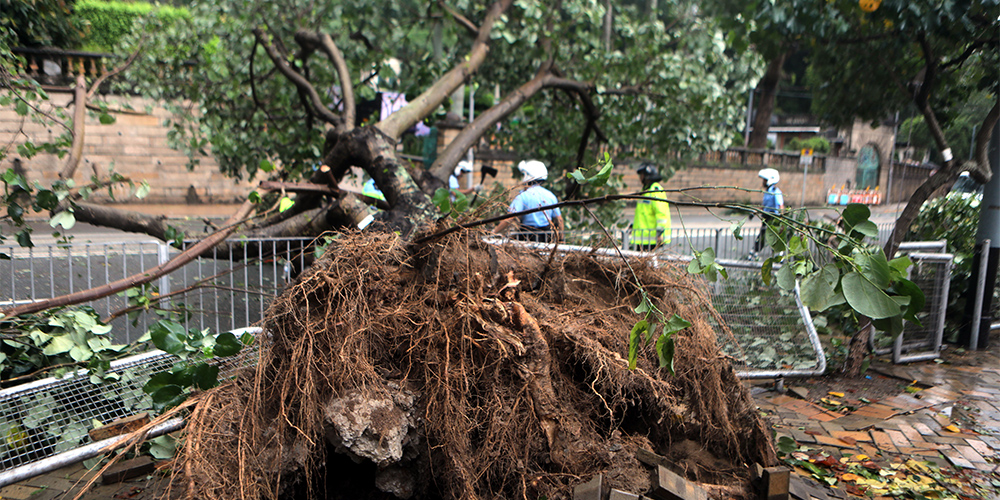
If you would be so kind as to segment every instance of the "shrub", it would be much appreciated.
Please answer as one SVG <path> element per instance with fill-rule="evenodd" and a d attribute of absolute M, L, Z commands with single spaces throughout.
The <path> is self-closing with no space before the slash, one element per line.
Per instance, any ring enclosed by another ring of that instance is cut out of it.
<path fill-rule="evenodd" d="M 130 34 L 137 21 L 152 14 L 162 23 L 168 25 L 180 19 L 190 18 L 190 14 L 187 9 L 168 6 L 155 6 L 146 2 L 131 2 L 96 0 L 78 0 L 74 7 L 74 16 L 89 26 L 85 38 L 85 48 L 97 51 L 112 51 L 123 36 Z"/>
<path fill-rule="evenodd" d="M 807 139 L 798 138 L 798 137 L 791 139 L 786 145 L 784 149 L 794 151 L 799 151 L 803 149 L 812 149 L 817 154 L 824 154 L 829 152 L 830 148 L 830 143 L 826 138 L 819 136 L 814 136 Z"/>
<path fill-rule="evenodd" d="M 972 273 L 972 260 L 975 248 L 981 201 L 981 197 L 973 194 L 953 192 L 925 202 L 916 218 L 910 226 L 906 241 L 935 241 L 943 239 L 948 242 L 948 251 L 954 255 L 954 263 L 949 291 L 948 308 L 946 316 L 949 324 L 948 331 L 955 331 L 964 314 L 965 308 L 964 296 Z"/>

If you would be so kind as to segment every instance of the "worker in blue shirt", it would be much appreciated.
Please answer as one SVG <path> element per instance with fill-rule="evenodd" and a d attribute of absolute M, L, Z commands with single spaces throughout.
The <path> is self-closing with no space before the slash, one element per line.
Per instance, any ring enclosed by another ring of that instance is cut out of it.
<path fill-rule="evenodd" d="M 500 222 L 493 232 L 498 234 L 502 233 L 512 224 L 517 222 L 521 225 L 514 237 L 520 240 L 548 243 L 555 239 L 557 242 L 563 229 L 563 221 L 560 208 L 551 208 L 546 210 L 525 214 L 517 218 L 506 219 Z M 508 209 L 508 213 L 520 212 L 558 203 L 556 196 L 550 191 L 540 185 L 547 179 L 547 169 L 543 162 L 535 160 L 521 161 L 517 167 L 523 176 L 522 183 L 527 187 L 516 196 Z"/>
<path fill-rule="evenodd" d="M 758 175 L 762 180 L 764 191 L 762 209 L 764 213 L 761 215 L 762 223 L 761 230 L 756 240 L 752 256 L 756 256 L 757 253 L 761 251 L 766 242 L 766 233 L 768 223 L 784 209 L 784 203 L 782 191 L 776 186 L 780 179 L 778 171 L 772 168 L 766 168 L 759 171 Z"/>

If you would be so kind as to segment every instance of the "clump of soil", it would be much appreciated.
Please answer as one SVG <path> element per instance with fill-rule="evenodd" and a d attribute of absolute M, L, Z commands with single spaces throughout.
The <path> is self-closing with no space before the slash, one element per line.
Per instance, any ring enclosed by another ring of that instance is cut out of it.
<path fill-rule="evenodd" d="M 483 244 L 480 234 L 468 231 L 415 247 L 391 235 L 341 235 L 314 266 L 270 306 L 256 370 L 206 396 L 189 420 L 182 454 L 177 458 L 175 481 L 191 498 L 278 498 L 297 490 L 310 497 L 345 498 L 348 487 L 356 498 L 568 498 L 573 486 L 603 472 L 606 485 L 641 494 L 650 487 L 649 471 L 634 458 L 640 446 L 676 460 L 692 478 L 731 485 L 744 483 L 745 464 L 776 462 L 769 436 L 746 389 L 719 350 L 707 318 L 715 312 L 700 285 L 683 270 L 584 254 L 556 255 L 515 247 Z M 674 377 L 660 367 L 651 344 L 641 350 L 636 371 L 627 367 L 628 340 L 642 292 L 637 281 L 667 318 L 676 313 L 694 324 L 675 336 Z"/>

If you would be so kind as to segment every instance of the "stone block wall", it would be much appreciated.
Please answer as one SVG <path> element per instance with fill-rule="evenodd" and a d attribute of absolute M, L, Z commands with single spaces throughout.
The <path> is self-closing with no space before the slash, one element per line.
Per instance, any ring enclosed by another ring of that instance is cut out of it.
<path fill-rule="evenodd" d="M 124 101 L 135 111 L 115 114 L 116 122 L 109 125 L 102 125 L 95 116 L 87 116 L 83 155 L 74 179 L 78 184 L 87 183 L 95 173 L 100 177 L 106 177 L 112 170 L 137 182 L 147 180 L 152 188 L 145 202 L 154 203 L 213 202 L 226 203 L 243 200 L 251 185 L 246 181 L 238 182 L 221 174 L 213 158 L 207 156 L 199 158 L 200 163 L 189 171 L 187 167 L 188 158 L 180 152 L 170 148 L 167 143 L 168 128 L 163 124 L 170 116 L 166 110 L 145 99 L 131 98 L 125 99 L 113 97 L 107 98 L 110 109 L 125 109 Z M 0 170 L 7 170 L 14 158 L 20 158 L 15 146 L 28 140 L 39 143 L 56 139 L 65 130 L 57 125 L 42 125 L 18 115 L 12 107 L 0 108 L 0 144 L 15 144 L 8 151 L 8 156 L 0 164 Z M 22 158 L 22 164 L 30 181 L 36 180 L 45 185 L 56 179 L 66 160 L 50 154 L 39 154 L 31 158 Z M 73 107 L 67 107 L 73 96 L 67 92 L 50 92 L 51 104 L 71 112 Z M 125 189 L 119 189 L 115 196 L 118 201 L 138 202 L 135 198 L 128 200 Z M 92 199 L 99 201 L 107 200 L 108 196 L 105 190 L 94 194 Z"/>

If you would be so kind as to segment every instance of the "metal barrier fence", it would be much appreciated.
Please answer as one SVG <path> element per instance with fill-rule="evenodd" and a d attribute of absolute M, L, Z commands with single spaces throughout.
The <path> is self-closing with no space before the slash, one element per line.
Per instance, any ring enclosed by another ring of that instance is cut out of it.
<path fill-rule="evenodd" d="M 307 266 L 312 238 L 238 239 L 228 241 L 169 275 L 148 285 L 147 293 L 161 298 L 161 303 L 153 306 L 186 311 L 185 326 L 225 331 L 252 325 L 259 321 L 270 301 L 293 274 Z M 31 248 L 0 246 L 0 252 L 11 256 L 11 260 L 0 260 L 0 307 L 31 302 L 87 289 L 151 269 L 177 255 L 181 251 L 161 242 L 129 242 L 125 243 L 75 243 L 71 245 L 42 245 Z M 158 317 L 137 310 L 130 314 L 115 315 L 131 307 L 128 299 L 123 293 L 87 303 L 103 318 L 111 318 L 115 342 L 130 343 L 141 337 Z"/>
<path fill-rule="evenodd" d="M 178 360 L 175 356 L 156 350 L 113 362 L 107 373 L 118 374 L 118 379 L 98 384 L 92 383 L 86 369 L 61 378 L 48 378 L 0 390 L 0 429 L 4 430 L 0 444 L 0 487 L 73 463 L 100 455 L 102 449 L 114 439 L 94 443 L 87 433 L 99 423 L 104 424 L 153 409 L 152 400 L 142 389 L 153 373 L 169 369 Z M 236 357 L 215 362 L 220 366 L 220 379 L 233 375 L 236 368 L 254 362 L 257 350 L 248 348 Z M 233 332 L 238 336 L 245 332 L 258 334 L 260 329 L 241 329 Z M 168 426 L 158 431 L 162 433 L 177 429 Z"/>
<path fill-rule="evenodd" d="M 761 273 L 761 261 L 715 259 L 717 263 L 725 267 L 730 277 L 712 283 L 702 279 L 703 285 L 710 295 L 713 305 L 729 328 L 731 336 L 718 327 L 718 342 L 723 352 L 732 358 L 737 375 L 744 378 L 794 377 L 820 375 L 826 371 L 826 357 L 809 311 L 801 302 L 797 285 L 793 292 L 783 291 L 775 285 L 765 286 Z M 557 248 L 550 244 L 491 238 L 488 242 L 499 245 L 515 245 L 534 249 L 541 252 L 550 252 L 555 248 L 558 253 L 582 252 L 609 259 L 619 259 L 619 252 L 609 248 L 560 244 Z M 624 250 L 620 253 L 627 258 L 652 258 L 655 266 L 662 261 L 686 266 L 692 257 Z"/>
<path fill-rule="evenodd" d="M 909 256 L 914 265 L 909 271 L 909 278 L 925 293 L 925 307 L 917 315 L 921 325 L 905 321 L 903 332 L 895 338 L 877 331 L 871 338 L 871 344 L 874 352 L 881 355 L 892 354 L 893 362 L 897 364 L 938 358 L 940 354 L 943 338 L 954 256 L 944 252 L 947 246 L 945 240 L 935 242 L 906 242 L 900 245 L 899 253 Z"/>

